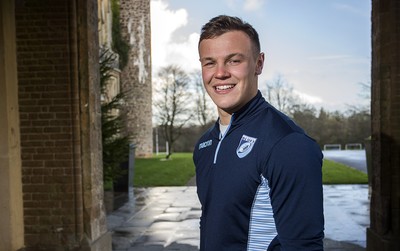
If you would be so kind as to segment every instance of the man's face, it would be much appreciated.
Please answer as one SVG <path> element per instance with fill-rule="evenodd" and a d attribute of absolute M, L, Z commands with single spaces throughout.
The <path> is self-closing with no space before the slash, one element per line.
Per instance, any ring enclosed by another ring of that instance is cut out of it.
<path fill-rule="evenodd" d="M 239 109 L 254 97 L 257 93 L 258 88 L 257 77 L 262 71 L 264 60 L 263 53 L 255 57 L 251 41 L 249 37 L 244 32 L 238 31 L 231 31 L 215 38 L 202 40 L 199 46 L 199 52 L 202 69 L 202 74 L 203 82 L 207 92 L 213 101 L 217 106 L 219 111 L 223 111 L 231 114 Z"/>

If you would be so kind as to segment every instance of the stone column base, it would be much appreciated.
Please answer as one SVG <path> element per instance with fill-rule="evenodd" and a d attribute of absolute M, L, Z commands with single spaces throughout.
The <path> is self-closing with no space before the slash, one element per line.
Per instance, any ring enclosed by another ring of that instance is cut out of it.
<path fill-rule="evenodd" d="M 375 250 L 383 251 L 387 251 L 400 250 L 400 237 L 388 236 L 388 239 L 383 236 L 381 236 L 374 232 L 371 228 L 367 228 L 367 251 L 377 251 Z"/>
<path fill-rule="evenodd" d="M 107 232 L 104 234 L 98 239 L 92 243 L 91 242 L 90 246 L 83 247 L 75 251 L 111 251 L 112 249 L 112 234 L 111 232 Z"/>

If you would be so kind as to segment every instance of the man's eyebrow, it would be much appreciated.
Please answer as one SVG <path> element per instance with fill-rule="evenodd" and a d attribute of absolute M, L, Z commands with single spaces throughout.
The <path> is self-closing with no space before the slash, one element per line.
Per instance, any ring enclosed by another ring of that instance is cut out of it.
<path fill-rule="evenodd" d="M 243 57 L 245 57 L 245 55 L 241 53 L 232 53 L 228 55 L 225 58 L 225 60 L 228 60 L 236 56 Z M 211 57 L 203 57 L 205 58 L 201 58 L 198 60 L 203 61 L 215 61 L 215 58 Z"/>
<path fill-rule="evenodd" d="M 214 58 L 210 57 L 203 57 L 205 58 L 201 58 L 198 60 L 203 61 L 214 61 Z"/>
<path fill-rule="evenodd" d="M 241 53 L 231 53 L 233 54 L 229 54 L 226 58 L 226 59 L 230 59 L 236 56 L 244 58 L 242 57 L 245 57 L 245 55 Z"/>

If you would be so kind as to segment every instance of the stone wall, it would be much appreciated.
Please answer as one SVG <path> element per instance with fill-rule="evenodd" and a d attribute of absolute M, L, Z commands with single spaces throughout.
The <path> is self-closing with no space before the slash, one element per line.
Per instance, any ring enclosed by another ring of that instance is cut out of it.
<path fill-rule="evenodd" d="M 372 186 L 370 216 L 370 227 L 367 232 L 367 250 L 400 250 L 400 28 L 400 0 L 372 0 L 372 7 L 372 123 L 372 137 L 371 141 L 372 153 Z"/>
<path fill-rule="evenodd" d="M 111 4 L 111 0 L 97 0 L 98 4 L 98 19 L 99 41 L 99 45 L 104 48 L 111 48 L 112 40 L 111 32 L 112 30 L 112 15 Z"/>
<path fill-rule="evenodd" d="M 152 89 L 151 66 L 151 38 L 150 15 L 150 0 L 120 0 L 120 10 L 121 28 L 124 40 L 130 45 L 129 58 L 127 65 L 122 69 L 121 82 L 122 91 L 127 92 L 128 96 L 125 101 L 126 103 L 126 108 L 123 113 L 126 115 L 127 133 L 132 136 L 132 143 L 136 144 L 135 156 L 144 157 L 151 156 L 153 151 L 152 136 Z"/>
<path fill-rule="evenodd" d="M 22 191 L 21 162 L 18 97 L 16 50 L 15 17 L 14 13 L 15 9 L 14 2 L 10 1 L 0 1 L 0 237 L 0 251 L 12 251 L 20 249 L 24 246 L 23 212 Z"/>

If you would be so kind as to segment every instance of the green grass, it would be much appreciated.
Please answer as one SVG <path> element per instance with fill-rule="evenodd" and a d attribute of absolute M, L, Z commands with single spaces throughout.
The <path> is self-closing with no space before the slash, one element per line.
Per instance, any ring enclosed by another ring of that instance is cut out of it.
<path fill-rule="evenodd" d="M 161 154 L 152 158 L 146 159 L 135 159 L 134 178 L 134 186 L 137 187 L 166 186 L 182 186 L 186 185 L 190 178 L 192 178 L 195 174 L 195 170 L 194 165 L 192 159 L 192 153 L 175 153 L 171 155 L 170 160 L 165 160 L 165 155 Z"/>
<path fill-rule="evenodd" d="M 322 171 L 323 173 L 323 183 L 326 184 L 368 184 L 368 175 L 360 171 L 339 163 L 325 159 L 324 159 Z"/>
<path fill-rule="evenodd" d="M 134 180 L 134 187 L 141 187 L 164 186 L 184 186 L 195 174 L 194 165 L 192 161 L 192 153 L 175 153 L 171 155 L 172 160 L 164 160 L 165 155 L 154 156 L 153 158 L 145 159 L 135 159 Z M 328 160 L 324 160 L 323 167 L 323 184 L 367 184 L 368 182 L 367 174 L 344 165 Z"/>

